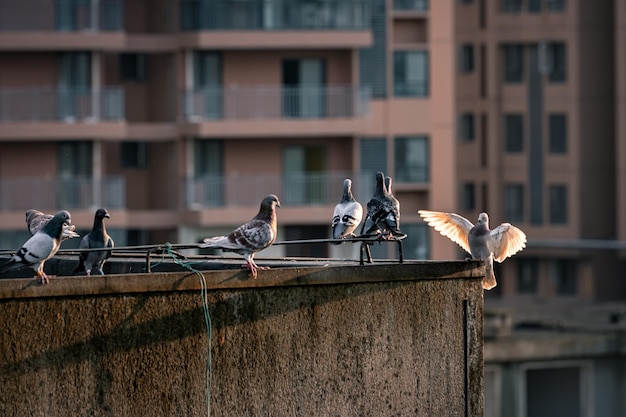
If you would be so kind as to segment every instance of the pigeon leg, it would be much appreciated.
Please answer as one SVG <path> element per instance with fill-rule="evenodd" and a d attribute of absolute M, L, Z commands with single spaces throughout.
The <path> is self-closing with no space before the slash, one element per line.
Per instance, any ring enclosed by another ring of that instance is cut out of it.
<path fill-rule="evenodd" d="M 36 271 L 36 275 L 35 278 L 39 278 L 40 279 L 42 284 L 48 284 L 49 282 L 49 276 L 48 276 L 42 271 L 38 271 L 40 270 Z"/>

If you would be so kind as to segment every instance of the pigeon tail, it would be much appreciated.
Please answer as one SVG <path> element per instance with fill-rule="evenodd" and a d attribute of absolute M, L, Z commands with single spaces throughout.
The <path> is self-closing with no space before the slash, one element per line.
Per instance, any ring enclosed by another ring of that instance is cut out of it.
<path fill-rule="evenodd" d="M 490 260 L 486 262 L 486 274 L 484 278 L 483 277 L 482 285 L 483 289 L 489 290 L 497 286 L 497 283 L 493 269 L 493 265 L 491 260 Z"/>

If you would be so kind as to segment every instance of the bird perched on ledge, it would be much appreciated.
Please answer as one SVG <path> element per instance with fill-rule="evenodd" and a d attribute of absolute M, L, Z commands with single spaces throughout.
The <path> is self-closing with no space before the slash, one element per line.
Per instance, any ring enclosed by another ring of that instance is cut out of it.
<path fill-rule="evenodd" d="M 363 209 L 361 204 L 355 200 L 351 190 L 352 182 L 350 179 L 345 179 L 343 183 L 343 193 L 341 201 L 335 206 L 331 223 L 333 239 L 342 239 L 355 236 L 353 232 L 357 227 L 361 221 L 363 213 Z M 342 242 L 333 242 L 332 244 L 338 245 Z"/>
<path fill-rule="evenodd" d="M 458 214 L 423 210 L 418 210 L 419 214 L 426 222 L 430 226 L 459 245 L 471 255 L 473 259 L 482 259 L 486 264 L 486 275 L 482 283 L 483 288 L 488 290 L 494 288 L 497 284 L 493 268 L 493 260 L 500 262 L 520 251 L 526 246 L 526 235 L 518 228 L 508 223 L 503 223 L 493 229 L 489 230 L 489 219 L 487 213 L 480 213 L 476 225 Z"/>
<path fill-rule="evenodd" d="M 245 256 L 246 264 L 241 266 L 249 269 L 253 279 L 257 279 L 257 269 L 267 269 L 270 267 L 260 267 L 255 264 L 253 258 L 256 253 L 268 247 L 274 243 L 277 233 L 277 224 L 276 207 L 280 207 L 280 203 L 276 195 L 270 194 L 262 200 L 258 214 L 248 222 L 238 227 L 228 235 L 206 238 L 204 239 L 204 243 L 200 244 L 200 248 L 218 248 L 224 251 L 236 253 Z"/>
<path fill-rule="evenodd" d="M 31 236 L 33 235 L 45 226 L 53 217 L 53 215 L 44 213 L 37 210 L 31 209 L 25 212 L 26 224 Z M 63 225 L 62 241 L 72 238 L 80 237 L 80 235 L 75 232 L 75 225 L 68 225 Z"/>
<path fill-rule="evenodd" d="M 361 230 L 361 235 L 380 235 L 382 238 L 391 239 L 391 236 L 398 237 L 403 237 L 406 235 L 400 231 L 399 226 L 400 214 L 399 210 L 400 206 L 398 201 L 388 190 L 385 181 L 385 175 L 381 172 L 377 172 L 376 177 L 376 188 L 374 194 L 367 204 L 367 215 Z"/>
<path fill-rule="evenodd" d="M 103 266 L 107 259 L 111 257 L 114 245 L 114 241 L 107 233 L 103 218 L 111 218 L 106 209 L 101 208 L 96 211 L 94 217 L 94 221 L 92 229 L 88 234 L 84 236 L 79 245 L 79 249 L 93 249 L 97 248 L 110 249 L 105 251 L 91 251 L 81 252 L 79 258 L 79 265 L 74 272 L 85 271 L 89 277 L 94 269 L 100 275 L 104 275 Z"/>
<path fill-rule="evenodd" d="M 38 231 L 29 239 L 22 246 L 10 259 L 0 266 L 0 273 L 14 270 L 18 270 L 27 267 L 32 267 L 36 272 L 36 277 L 40 278 L 43 285 L 49 282 L 49 277 L 45 274 L 43 270 L 45 262 L 56 254 L 59 249 L 61 244 L 64 227 L 71 224 L 71 216 L 68 211 L 62 210 L 57 213 Z"/>

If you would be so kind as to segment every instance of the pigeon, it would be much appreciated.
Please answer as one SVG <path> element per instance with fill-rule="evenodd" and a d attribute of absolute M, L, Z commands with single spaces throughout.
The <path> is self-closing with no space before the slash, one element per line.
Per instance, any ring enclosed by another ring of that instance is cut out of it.
<path fill-rule="evenodd" d="M 94 269 L 100 275 L 104 275 L 103 268 L 105 261 L 111 257 L 114 242 L 112 238 L 107 234 L 104 222 L 104 218 L 111 218 L 106 209 L 100 208 L 95 212 L 93 226 L 91 231 L 83 237 L 78 248 L 83 249 L 108 248 L 110 250 L 102 251 L 89 251 L 81 252 L 79 258 L 79 264 L 75 271 L 78 272 L 84 270 L 89 277 Z"/>
<path fill-rule="evenodd" d="M 383 173 L 379 171 L 376 175 L 376 189 L 374 195 L 367 204 L 367 214 L 366 219 L 361 230 L 361 235 L 372 235 L 381 234 L 382 237 L 389 238 L 389 235 L 401 237 L 405 235 L 399 229 L 399 220 L 400 216 L 399 209 L 399 202 L 389 194 L 385 185 L 385 177 Z"/>
<path fill-rule="evenodd" d="M 253 279 L 257 279 L 257 269 L 267 269 L 270 267 L 260 267 L 255 264 L 253 258 L 256 253 L 268 247 L 274 243 L 277 233 L 277 226 L 276 207 L 280 207 L 280 203 L 276 195 L 270 194 L 262 200 L 258 214 L 248 222 L 238 227 L 228 235 L 206 238 L 200 246 L 202 248 L 218 248 L 228 252 L 233 252 L 245 256 L 246 264 L 241 266 L 249 269 Z"/>
<path fill-rule="evenodd" d="M 458 214 L 422 210 L 418 210 L 419 214 L 426 222 L 430 226 L 459 245 L 471 255 L 473 259 L 481 259 L 486 262 L 486 274 L 482 284 L 483 288 L 487 290 L 494 288 L 497 284 L 493 268 L 493 260 L 500 262 L 520 251 L 526 246 L 526 235 L 518 228 L 508 223 L 503 223 L 490 231 L 489 226 L 489 221 L 487 213 L 480 213 L 476 225 Z"/>
<path fill-rule="evenodd" d="M 352 185 L 352 181 L 349 179 L 345 179 L 343 183 L 343 195 L 341 201 L 335 206 L 331 223 L 333 239 L 342 239 L 355 236 L 354 231 L 362 220 L 363 210 L 362 205 L 354 199 L 351 189 Z M 332 242 L 336 245 L 340 244 L 342 242 Z"/>
<path fill-rule="evenodd" d="M 42 228 L 52 219 L 53 215 L 47 214 L 37 210 L 31 209 L 25 212 L 27 227 L 31 235 L 33 235 Z M 72 238 L 80 237 L 80 235 L 75 232 L 75 225 L 70 225 L 68 224 L 63 226 L 62 241 Z"/>
<path fill-rule="evenodd" d="M 0 273 L 30 267 L 34 269 L 37 277 L 41 279 L 41 283 L 45 284 L 49 282 L 49 277 L 45 274 L 43 270 L 45 262 L 54 256 L 60 248 L 64 226 L 71 224 L 71 216 L 68 211 L 62 210 L 57 213 L 38 231 L 34 233 L 12 257 L 0 266 Z"/>
<path fill-rule="evenodd" d="M 397 198 L 393 195 L 392 188 L 392 178 L 386 175 L 385 180 L 385 185 L 388 195 L 388 197 L 393 207 L 394 212 L 397 213 L 397 220 L 399 224 L 400 214 L 400 203 Z"/>

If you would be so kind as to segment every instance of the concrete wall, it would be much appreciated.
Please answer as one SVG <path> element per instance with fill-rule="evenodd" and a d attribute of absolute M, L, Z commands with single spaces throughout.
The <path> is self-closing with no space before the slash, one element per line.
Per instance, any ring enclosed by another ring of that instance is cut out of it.
<path fill-rule="evenodd" d="M 388 265 L 274 268 L 252 280 L 241 270 L 204 271 L 212 336 L 207 335 L 199 275 L 183 272 L 85 277 L 58 277 L 45 287 L 30 279 L 0 280 L 0 314 L 5 324 L 0 331 L 0 415 L 15 416 L 206 416 L 209 390 L 212 416 L 352 416 L 483 416 L 482 326 L 483 294 L 480 283 L 485 270 L 478 263 L 458 261 Z M 211 388 L 205 385 L 210 348 Z"/>

